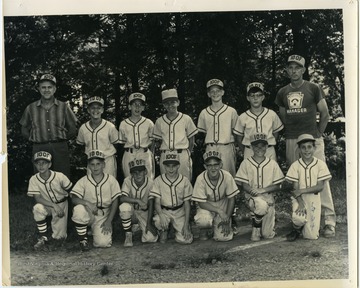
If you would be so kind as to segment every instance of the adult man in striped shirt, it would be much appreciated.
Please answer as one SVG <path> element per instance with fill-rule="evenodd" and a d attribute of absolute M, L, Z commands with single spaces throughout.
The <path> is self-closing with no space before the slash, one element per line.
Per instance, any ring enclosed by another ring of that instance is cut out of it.
<path fill-rule="evenodd" d="M 36 152 L 43 151 L 49 152 L 53 157 L 52 165 L 53 170 L 61 172 L 70 178 L 70 164 L 68 146 L 67 140 L 76 136 L 76 126 L 77 118 L 67 104 L 56 99 L 54 95 L 56 91 L 56 79 L 53 75 L 47 74 L 43 74 L 40 79 L 38 89 L 41 95 L 41 99 L 30 104 L 26 108 L 20 121 L 21 126 L 21 132 L 24 137 L 33 143 L 33 156 Z"/>

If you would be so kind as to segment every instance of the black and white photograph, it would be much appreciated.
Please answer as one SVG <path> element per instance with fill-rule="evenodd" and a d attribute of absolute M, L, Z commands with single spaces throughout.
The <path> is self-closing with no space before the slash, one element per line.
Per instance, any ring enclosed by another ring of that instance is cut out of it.
<path fill-rule="evenodd" d="M 5 159 L 2 165 L 2 253 L 3 257 L 2 286 L 57 286 L 98 285 L 147 287 L 357 287 L 358 204 L 358 58 L 357 1 L 305 1 L 301 4 L 290 1 L 229 1 L 225 3 L 183 0 L 179 1 L 106 1 L 102 3 L 74 1 L 6 1 L 3 6 L 3 45 L 2 153 Z"/>

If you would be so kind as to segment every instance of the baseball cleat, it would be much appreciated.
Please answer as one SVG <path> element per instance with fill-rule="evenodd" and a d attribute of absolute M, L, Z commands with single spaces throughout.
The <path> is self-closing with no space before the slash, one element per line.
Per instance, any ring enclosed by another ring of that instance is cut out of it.
<path fill-rule="evenodd" d="M 286 236 L 287 241 L 291 241 L 290 242 L 294 241 L 300 236 L 300 232 L 299 231 L 294 229 L 295 230 L 293 230 L 288 234 Z"/>
<path fill-rule="evenodd" d="M 323 232 L 324 237 L 329 238 L 334 237 L 335 235 L 335 227 L 331 225 L 325 225 L 324 230 L 324 234 Z"/>
<path fill-rule="evenodd" d="M 126 232 L 126 236 L 124 244 L 124 247 L 131 247 L 133 246 L 132 237 L 132 232 Z"/>
<path fill-rule="evenodd" d="M 168 232 L 166 231 L 161 231 L 160 234 L 160 243 L 164 244 L 165 243 L 166 243 L 168 236 Z"/>
<path fill-rule="evenodd" d="M 260 241 L 260 235 L 261 237 L 260 228 L 258 227 L 253 227 L 252 232 L 252 234 L 250 240 L 253 241 Z"/>
<path fill-rule="evenodd" d="M 207 230 L 205 229 L 200 229 L 200 233 L 199 240 L 205 241 L 209 239 L 207 234 Z"/>
<path fill-rule="evenodd" d="M 34 249 L 36 250 L 40 250 L 44 248 L 48 241 L 48 238 L 45 236 L 41 236 L 38 240 L 38 242 L 34 245 Z"/>
<path fill-rule="evenodd" d="M 79 241 L 81 250 L 85 252 L 85 251 L 89 251 L 90 247 L 89 249 L 89 245 L 87 239 L 83 239 L 85 240 L 81 240 L 80 243 Z"/>

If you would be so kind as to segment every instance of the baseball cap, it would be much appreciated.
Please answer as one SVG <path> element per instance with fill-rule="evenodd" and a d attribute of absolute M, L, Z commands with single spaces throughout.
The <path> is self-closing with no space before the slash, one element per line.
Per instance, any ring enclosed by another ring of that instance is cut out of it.
<path fill-rule="evenodd" d="M 129 165 L 130 173 L 132 173 L 136 171 L 141 171 L 146 169 L 145 164 L 145 160 L 141 159 L 135 159 L 131 161 L 130 160 Z"/>
<path fill-rule="evenodd" d="M 206 85 L 206 88 L 210 88 L 212 86 L 216 85 L 222 88 L 224 87 L 224 85 L 222 81 L 218 79 L 212 79 L 208 81 Z"/>
<path fill-rule="evenodd" d="M 43 151 L 39 151 L 34 154 L 34 162 L 35 162 L 39 160 L 45 160 L 51 162 L 52 158 L 52 156 L 49 152 Z"/>
<path fill-rule="evenodd" d="M 250 83 L 247 87 L 247 94 L 250 90 L 251 89 L 256 88 L 262 91 L 263 93 L 264 91 L 264 85 L 262 83 L 258 82 L 254 82 Z"/>
<path fill-rule="evenodd" d="M 166 150 L 165 155 L 163 162 L 164 165 L 171 164 L 180 164 L 179 157 L 178 153 L 176 152 L 171 151 L 167 151 Z"/>
<path fill-rule="evenodd" d="M 216 159 L 220 161 L 221 161 L 221 153 L 217 151 L 213 150 L 212 150 L 205 152 L 203 155 L 204 162 L 206 162 L 211 159 Z"/>
<path fill-rule="evenodd" d="M 162 96 L 162 102 L 165 102 L 171 100 L 178 100 L 178 96 L 177 91 L 176 89 L 167 89 L 169 90 L 165 90 L 161 92 Z"/>
<path fill-rule="evenodd" d="M 290 62 L 294 62 L 298 64 L 303 67 L 305 66 L 305 61 L 304 57 L 303 57 L 299 55 L 293 55 L 289 56 L 289 57 L 287 62 L 289 63 Z"/>
<path fill-rule="evenodd" d="M 92 96 L 94 97 L 90 97 L 87 102 L 88 106 L 89 105 L 93 103 L 98 103 L 102 105 L 102 106 L 104 105 L 104 101 L 101 97 L 97 96 Z"/>
<path fill-rule="evenodd" d="M 129 103 L 130 105 L 132 101 L 136 100 L 140 100 L 144 102 L 146 102 L 146 98 L 144 94 L 136 92 L 137 93 L 134 93 L 130 94 L 129 99 Z"/>
<path fill-rule="evenodd" d="M 55 85 L 56 83 L 56 79 L 53 75 L 49 74 L 45 74 L 41 76 L 39 82 L 44 81 L 50 81 L 54 83 Z"/>
<path fill-rule="evenodd" d="M 264 143 L 268 144 L 267 137 L 267 135 L 263 133 L 255 133 L 251 135 L 250 136 L 250 141 L 251 145 L 255 145 L 262 142 L 263 143 Z"/>
<path fill-rule="evenodd" d="M 100 159 L 104 160 L 105 158 L 105 156 L 103 152 L 99 150 L 91 150 L 88 154 L 88 160 L 95 159 Z"/>
<path fill-rule="evenodd" d="M 296 143 L 299 144 L 303 143 L 304 142 L 311 141 L 315 141 L 315 138 L 310 134 L 301 134 L 297 139 Z"/>

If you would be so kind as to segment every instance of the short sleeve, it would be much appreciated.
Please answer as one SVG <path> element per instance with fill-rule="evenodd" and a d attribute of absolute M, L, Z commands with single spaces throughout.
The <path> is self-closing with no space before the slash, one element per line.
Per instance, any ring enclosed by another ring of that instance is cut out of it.
<path fill-rule="evenodd" d="M 28 196 L 33 197 L 35 195 L 40 195 L 40 190 L 37 184 L 36 175 L 34 175 L 30 178 L 29 182 L 27 194 Z"/>
<path fill-rule="evenodd" d="M 204 173 L 201 173 L 197 178 L 195 183 L 194 185 L 192 197 L 191 199 L 194 201 L 201 202 L 206 202 L 207 199 L 205 187 L 205 182 L 203 181 Z"/>
<path fill-rule="evenodd" d="M 85 145 L 85 141 L 84 132 L 85 124 L 84 124 L 80 127 L 76 140 L 77 144 L 81 145 Z"/>

